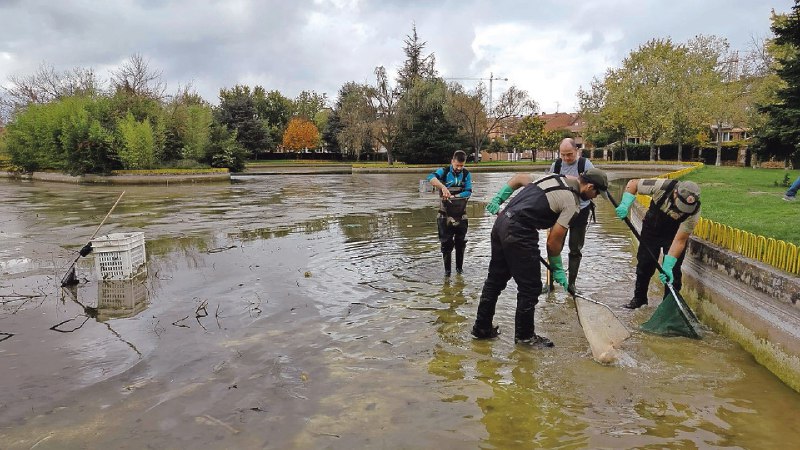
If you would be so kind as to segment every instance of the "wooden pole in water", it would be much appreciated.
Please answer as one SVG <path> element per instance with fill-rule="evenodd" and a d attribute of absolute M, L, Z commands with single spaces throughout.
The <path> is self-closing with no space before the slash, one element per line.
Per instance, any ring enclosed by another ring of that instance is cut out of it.
<path fill-rule="evenodd" d="M 77 263 L 78 259 L 82 257 L 80 254 L 72 263 L 70 267 L 61 280 L 61 287 L 77 284 L 78 281 L 75 275 L 75 264 Z M 90 244 L 94 237 L 96 236 L 100 229 L 106 221 L 122 198 L 126 191 L 123 191 L 118 198 L 94 232 L 89 239 L 87 245 Z"/>

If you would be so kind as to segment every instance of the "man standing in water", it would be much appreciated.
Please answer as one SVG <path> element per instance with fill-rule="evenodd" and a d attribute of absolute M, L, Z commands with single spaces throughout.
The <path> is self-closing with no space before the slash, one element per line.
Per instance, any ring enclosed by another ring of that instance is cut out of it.
<path fill-rule="evenodd" d="M 641 238 L 637 255 L 636 278 L 633 299 L 623 307 L 630 309 L 635 309 L 648 304 L 647 290 L 650 280 L 656 269 L 656 259 L 662 251 L 664 255 L 662 266 L 667 275 L 658 274 L 663 283 L 672 282 L 676 291 L 680 291 L 682 283 L 682 274 L 681 267 L 687 243 L 700 217 L 700 187 L 692 181 L 680 181 L 665 179 L 632 179 L 627 183 L 625 192 L 616 210 L 616 215 L 621 219 L 625 219 L 637 194 L 652 195 L 650 206 L 642 222 Z"/>
<path fill-rule="evenodd" d="M 577 275 L 582 258 L 582 253 L 590 214 L 594 211 L 594 205 L 592 201 L 582 199 L 580 203 L 580 212 L 573 220 L 569 227 L 568 238 L 569 255 L 568 264 L 568 290 L 574 292 Z M 574 177 L 594 167 L 590 160 L 579 155 L 579 151 L 573 138 L 564 138 L 561 143 L 559 149 L 560 157 L 553 164 L 550 169 L 551 173 Z"/>
<path fill-rule="evenodd" d="M 463 271 L 463 262 L 466 243 L 466 235 L 468 228 L 468 221 L 466 213 L 466 204 L 472 193 L 472 184 L 471 175 L 465 167 L 466 155 L 464 151 L 459 150 L 454 153 L 449 166 L 435 170 L 426 178 L 432 185 L 440 190 L 441 201 L 437 221 L 438 233 L 444 265 L 445 276 L 450 276 L 452 265 L 451 259 L 453 247 L 455 248 L 456 258 L 456 272 L 460 275 Z"/>
<path fill-rule="evenodd" d="M 555 281 L 566 289 L 568 284 L 560 253 L 571 221 L 580 213 L 580 200 L 591 200 L 608 188 L 607 174 L 600 169 L 589 169 L 576 179 L 557 175 L 549 175 L 535 181 L 533 174 L 516 174 L 485 207 L 490 213 L 497 214 L 502 203 L 507 200 L 516 189 L 523 188 L 509 203 L 503 212 L 499 214 L 491 232 L 491 256 L 488 275 L 484 284 L 472 333 L 477 339 L 489 339 L 499 335 L 499 327 L 492 324 L 498 297 L 512 277 L 515 281 L 518 289 L 515 319 L 515 342 L 538 347 L 552 347 L 553 343 L 545 337 L 536 335 L 534 331 L 534 312 L 542 286 L 540 271 L 540 255 L 537 229 L 551 229 L 547 242 L 548 257 Z"/>

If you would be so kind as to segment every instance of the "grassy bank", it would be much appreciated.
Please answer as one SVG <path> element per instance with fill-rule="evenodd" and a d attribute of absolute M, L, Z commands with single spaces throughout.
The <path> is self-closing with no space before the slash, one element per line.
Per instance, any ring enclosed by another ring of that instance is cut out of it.
<path fill-rule="evenodd" d="M 793 182 L 800 174 L 798 170 L 787 171 L 778 169 L 762 169 L 706 166 L 688 174 L 680 179 L 696 181 L 701 187 L 702 216 L 707 219 L 759 235 L 783 240 L 800 246 L 800 200 L 793 202 L 787 202 L 781 199 L 787 188 L 781 185 L 788 173 L 788 183 Z"/>

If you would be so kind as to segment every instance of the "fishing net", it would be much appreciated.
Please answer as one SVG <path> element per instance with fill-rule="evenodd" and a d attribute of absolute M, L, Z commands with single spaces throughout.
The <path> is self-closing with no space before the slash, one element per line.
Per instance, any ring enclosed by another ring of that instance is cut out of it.
<path fill-rule="evenodd" d="M 662 301 L 648 321 L 640 326 L 641 330 L 654 334 L 664 336 L 679 336 L 700 339 L 699 326 L 696 318 L 680 295 L 672 289 L 668 289 Z"/>
<path fill-rule="evenodd" d="M 588 341 L 594 359 L 603 364 L 608 364 L 614 362 L 618 356 L 617 350 L 620 344 L 631 335 L 619 319 L 607 305 L 576 294 L 574 298 L 580 324 Z"/>

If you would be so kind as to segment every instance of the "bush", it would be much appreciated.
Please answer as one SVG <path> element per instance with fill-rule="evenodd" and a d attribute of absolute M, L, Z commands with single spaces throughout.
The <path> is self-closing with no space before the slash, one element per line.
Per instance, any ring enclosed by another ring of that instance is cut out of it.
<path fill-rule="evenodd" d="M 134 117 L 132 113 L 129 112 L 124 119 L 119 120 L 117 127 L 120 139 L 120 147 L 117 152 L 122 164 L 125 169 L 150 169 L 155 167 L 156 160 L 155 151 L 155 141 L 151 124 L 149 119 L 142 122 L 137 121 Z"/>
<path fill-rule="evenodd" d="M 207 148 L 204 160 L 209 163 L 212 167 L 227 168 L 233 172 L 239 172 L 244 169 L 246 157 L 248 153 L 240 143 L 236 140 L 236 132 L 229 131 L 225 125 L 216 124 L 211 128 L 210 141 Z"/>

